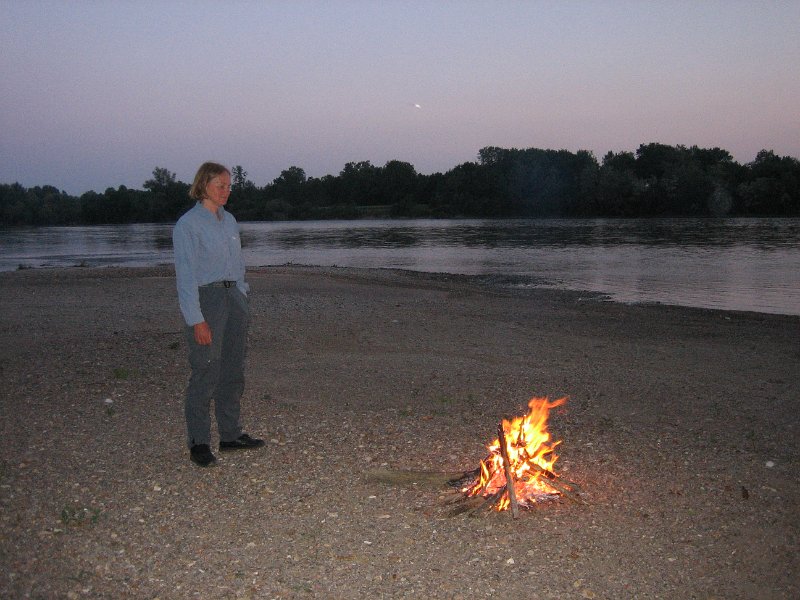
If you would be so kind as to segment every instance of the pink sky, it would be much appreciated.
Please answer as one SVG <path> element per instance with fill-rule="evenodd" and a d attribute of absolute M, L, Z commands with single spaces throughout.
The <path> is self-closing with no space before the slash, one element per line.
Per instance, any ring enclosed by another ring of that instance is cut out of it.
<path fill-rule="evenodd" d="M 290 166 L 300 166 L 310 176 L 338 174 L 347 162 L 368 160 L 377 166 L 394 159 L 410 162 L 422 173 L 445 171 L 476 156 L 482 146 L 591 150 L 600 160 L 607 151 L 634 150 L 646 142 L 727 148 L 741 164 L 751 161 L 760 149 L 800 157 L 800 2 L 416 2 L 333 1 L 329 2 L 41 2 L 20 0 L 0 2 L 0 183 L 49 184 L 74 194 L 124 185 L 139 189 L 157 165 L 190 182 L 197 166 L 207 158 L 244 167 L 257 185 L 265 185 Z"/>

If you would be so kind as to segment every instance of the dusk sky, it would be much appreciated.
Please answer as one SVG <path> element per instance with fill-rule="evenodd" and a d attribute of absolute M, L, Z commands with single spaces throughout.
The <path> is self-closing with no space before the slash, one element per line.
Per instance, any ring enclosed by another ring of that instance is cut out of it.
<path fill-rule="evenodd" d="M 761 148 L 800 158 L 800 2 L 750 1 L 450 1 L 288 1 L 280 2 L 0 0 L 0 183 L 51 185 L 75 195 L 123 185 L 140 190 L 157 165 L 176 173 L 186 183 L 205 159 L 244 167 L 253 183 L 262 187 L 292 165 L 303 168 L 308 176 L 337 175 L 348 162 L 369 161 L 378 167 L 393 159 L 412 163 L 420 173 L 444 172 L 466 161 L 474 161 L 482 147 L 591 150 L 600 161 L 607 151 L 634 151 L 643 143 L 725 148 L 741 163 L 751 162 Z"/>

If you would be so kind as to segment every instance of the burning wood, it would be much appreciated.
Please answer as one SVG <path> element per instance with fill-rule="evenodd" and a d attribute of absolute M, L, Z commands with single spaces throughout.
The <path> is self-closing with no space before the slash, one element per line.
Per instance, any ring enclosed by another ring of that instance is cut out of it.
<path fill-rule="evenodd" d="M 534 398 L 529 401 L 529 411 L 527 415 L 509 420 L 503 419 L 498 428 L 498 438 L 487 447 L 489 454 L 481 463 L 475 477 L 460 489 L 467 499 L 483 499 L 477 502 L 470 501 L 467 508 L 456 511 L 477 510 L 487 506 L 499 511 L 511 509 L 513 516 L 517 519 L 519 507 L 531 508 L 536 504 L 562 495 L 577 502 L 582 502 L 574 493 L 576 486 L 559 478 L 553 468 L 558 457 L 554 451 L 561 441 L 552 441 L 547 428 L 549 410 L 565 403 L 566 397 L 551 402 L 546 398 Z"/>
<path fill-rule="evenodd" d="M 557 456 L 554 449 L 562 442 L 552 440 L 546 426 L 550 409 L 566 403 L 566 397 L 552 402 L 545 398 L 534 398 L 529 401 L 529 411 L 526 416 L 502 421 L 498 426 L 498 438 L 487 447 L 490 455 L 480 463 L 480 467 L 460 474 L 434 471 L 376 469 L 365 473 L 369 481 L 399 485 L 427 486 L 437 488 L 448 486 L 449 490 L 443 497 L 443 505 L 449 506 L 448 515 L 452 517 L 465 513 L 475 515 L 511 509 L 512 515 L 517 519 L 519 508 L 529 509 L 546 500 L 563 497 L 580 504 L 585 503 L 580 496 L 577 484 L 564 480 L 553 469 Z"/>
<path fill-rule="evenodd" d="M 506 491 L 513 517 L 515 519 L 519 517 L 518 501 L 516 495 L 516 489 L 514 473 L 508 450 L 508 446 L 504 432 L 504 424 L 502 421 L 498 426 L 498 436 L 499 448 L 503 465 L 503 469 L 506 480 Z"/>

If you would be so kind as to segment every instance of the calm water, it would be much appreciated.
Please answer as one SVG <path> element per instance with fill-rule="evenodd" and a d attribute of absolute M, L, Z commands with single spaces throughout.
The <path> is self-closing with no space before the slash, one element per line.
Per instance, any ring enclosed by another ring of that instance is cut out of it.
<path fill-rule="evenodd" d="M 655 302 L 700 307 L 800 315 L 800 219 L 669 219 L 633 220 L 524 220 L 502 221 L 446 220 L 242 223 L 246 262 L 250 266 L 296 264 L 382 268 L 492 276 L 508 285 L 545 287 L 600 292 L 622 302 Z M 172 263 L 171 225 L 149 224 L 145 225 L 0 229 L 0 270 L 13 270 L 19 267 L 103 266 L 108 265 L 145 266 Z"/>

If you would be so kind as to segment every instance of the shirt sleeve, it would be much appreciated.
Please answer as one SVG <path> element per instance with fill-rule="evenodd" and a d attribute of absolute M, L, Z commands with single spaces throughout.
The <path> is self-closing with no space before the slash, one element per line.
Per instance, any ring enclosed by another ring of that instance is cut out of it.
<path fill-rule="evenodd" d="M 176 279 L 179 305 L 186 324 L 192 326 L 204 321 L 200 305 L 198 284 L 196 276 L 196 268 L 195 264 L 196 256 L 193 246 L 190 228 L 185 221 L 179 221 L 173 231 L 173 244 L 175 260 Z"/>

